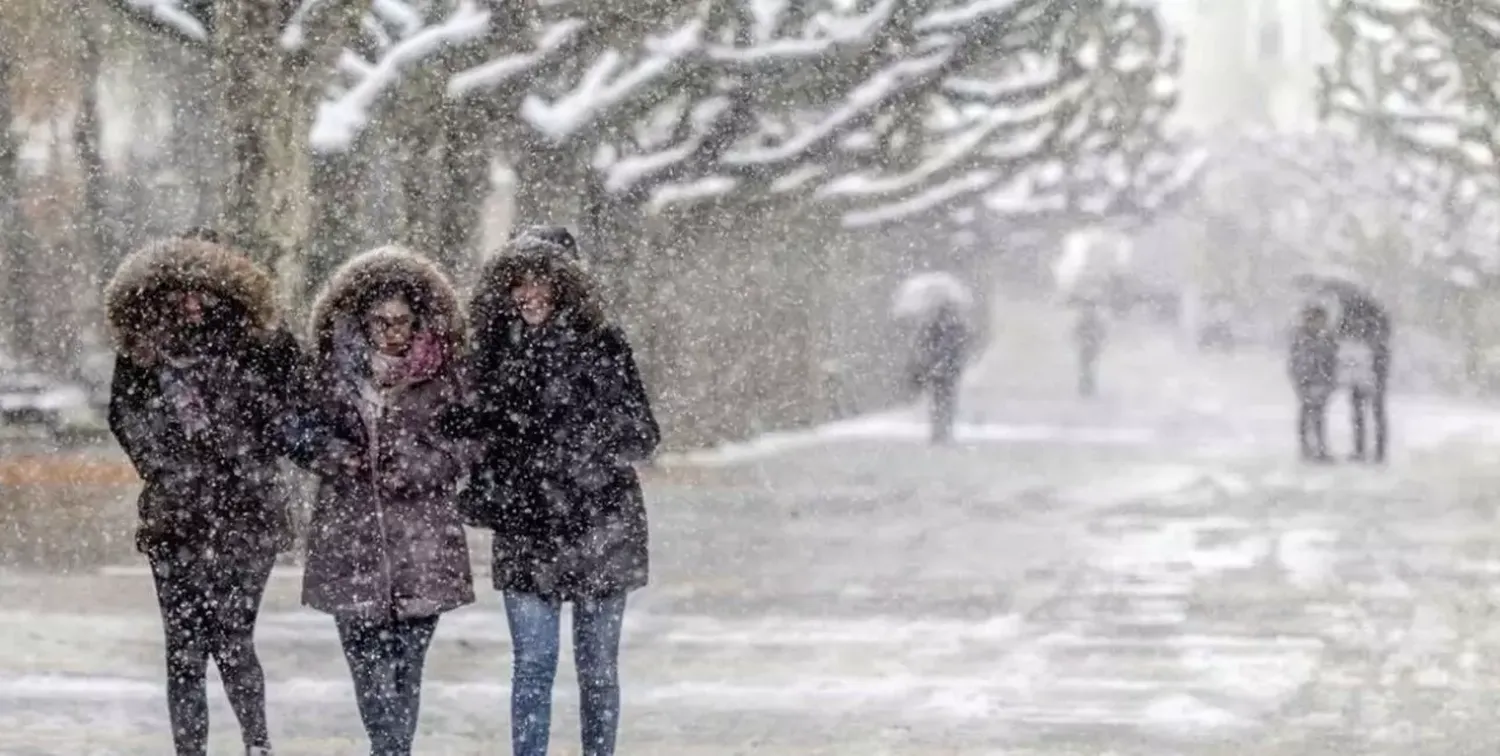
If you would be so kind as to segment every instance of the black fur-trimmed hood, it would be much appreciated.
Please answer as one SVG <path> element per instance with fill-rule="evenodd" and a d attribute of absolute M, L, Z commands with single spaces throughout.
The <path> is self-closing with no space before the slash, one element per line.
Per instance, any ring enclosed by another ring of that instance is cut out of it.
<path fill-rule="evenodd" d="M 357 316 L 356 309 L 369 304 L 363 300 L 374 288 L 395 287 L 405 291 L 412 300 L 411 305 L 425 327 L 443 339 L 452 354 L 462 353 L 466 337 L 466 325 L 456 289 L 449 278 L 435 263 L 419 254 L 403 247 L 393 245 L 375 249 L 354 257 L 337 269 L 315 299 L 309 318 L 309 345 L 314 356 L 320 360 L 328 357 L 332 351 L 335 326 L 339 318 Z"/>
<path fill-rule="evenodd" d="M 162 311 L 165 293 L 172 290 L 199 290 L 233 302 L 242 309 L 250 327 L 257 331 L 269 331 L 278 327 L 280 315 L 276 301 L 273 275 L 242 253 L 230 247 L 196 239 L 170 238 L 152 241 L 131 254 L 123 261 L 106 287 L 104 295 L 106 315 L 114 336 L 126 349 L 139 346 L 147 330 L 162 325 L 170 315 Z"/>
<path fill-rule="evenodd" d="M 561 243 L 543 235 L 524 232 L 513 236 L 503 253 L 487 260 L 481 268 L 469 306 L 469 319 L 481 340 L 491 335 L 505 333 L 520 317 L 511 299 L 511 290 L 527 274 L 552 279 L 556 288 L 556 315 L 566 320 L 567 326 L 585 334 L 594 334 L 607 327 L 607 319 L 597 283 L 574 245 Z"/>

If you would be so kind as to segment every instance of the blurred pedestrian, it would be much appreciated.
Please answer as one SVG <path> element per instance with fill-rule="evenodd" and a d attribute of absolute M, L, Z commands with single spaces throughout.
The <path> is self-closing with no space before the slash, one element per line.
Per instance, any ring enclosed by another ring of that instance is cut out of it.
<path fill-rule="evenodd" d="M 973 335 L 963 312 L 956 303 L 944 301 L 935 307 L 920 328 L 910 369 L 910 380 L 914 389 L 930 395 L 931 436 L 934 443 L 944 443 L 952 439 L 956 418 L 960 378 L 970 355 Z"/>
<path fill-rule="evenodd" d="M 1087 300 L 1079 306 L 1073 334 L 1078 356 L 1078 392 L 1081 397 L 1093 397 L 1097 392 L 1097 375 L 1098 363 L 1107 335 L 1107 324 L 1102 307 L 1097 301 Z"/>
<path fill-rule="evenodd" d="M 1328 401 L 1337 384 L 1339 361 L 1339 348 L 1330 323 L 1327 309 L 1317 304 L 1307 304 L 1301 311 L 1290 342 L 1288 371 L 1299 405 L 1297 421 L 1298 447 L 1303 460 L 1317 462 L 1331 462 L 1326 439 L 1325 420 Z"/>

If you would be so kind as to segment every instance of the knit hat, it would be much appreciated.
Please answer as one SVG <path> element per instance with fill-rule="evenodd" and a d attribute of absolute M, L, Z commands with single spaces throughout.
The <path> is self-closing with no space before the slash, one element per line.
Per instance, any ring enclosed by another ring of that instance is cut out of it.
<path fill-rule="evenodd" d="M 508 253 L 516 255 L 556 255 L 569 263 L 584 263 L 576 239 L 566 227 L 551 225 L 533 225 L 519 228 L 511 234 L 508 245 Z"/>

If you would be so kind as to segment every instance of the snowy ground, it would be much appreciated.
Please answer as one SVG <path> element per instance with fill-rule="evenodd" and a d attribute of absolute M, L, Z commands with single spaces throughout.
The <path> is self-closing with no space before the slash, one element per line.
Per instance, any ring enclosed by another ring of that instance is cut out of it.
<path fill-rule="evenodd" d="M 1402 397 L 1395 402 L 1398 453 L 1389 468 L 1302 468 L 1291 461 L 1290 412 L 1272 356 L 1186 357 L 1150 332 L 1121 334 L 1131 346 L 1106 364 L 1106 397 L 1086 404 L 1071 399 L 1063 356 L 1046 354 L 1040 325 L 1009 328 L 999 347 L 1026 358 L 992 360 L 971 380 L 961 445 L 929 449 L 913 412 L 899 412 L 675 461 L 650 489 L 657 579 L 633 601 L 626 627 L 624 754 L 1435 754 L 1492 752 L 1500 738 L 1489 714 L 1500 707 L 1500 633 L 1490 619 L 1492 577 L 1500 573 L 1492 430 L 1500 413 L 1450 402 Z M 166 752 L 158 628 L 148 581 L 135 564 L 83 574 L 0 574 L 0 754 L 157 754 Z M 297 574 L 289 569 L 274 579 L 260 632 L 279 753 L 361 753 L 361 741 L 347 677 L 329 619 L 296 607 Z M 497 600 L 488 590 L 478 606 L 444 618 L 430 662 L 419 754 L 506 753 L 508 644 Z M 554 753 L 576 753 L 576 698 L 565 662 Z M 215 711 L 217 752 L 235 753 L 233 721 L 221 700 Z M 697 466 L 691 486 L 678 471 Z"/>

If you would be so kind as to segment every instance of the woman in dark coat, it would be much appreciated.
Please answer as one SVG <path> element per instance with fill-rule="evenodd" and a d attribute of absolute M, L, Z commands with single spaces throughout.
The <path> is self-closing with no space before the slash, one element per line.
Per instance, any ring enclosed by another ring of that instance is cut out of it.
<path fill-rule="evenodd" d="M 109 410 L 109 426 L 143 480 L 136 545 L 150 561 L 165 630 L 168 704 L 177 756 L 206 754 L 208 727 L 206 672 L 208 658 L 215 660 L 249 753 L 269 753 L 263 673 L 252 640 L 261 599 L 277 553 L 291 544 L 286 498 L 277 482 L 277 458 L 285 454 L 285 422 L 299 391 L 301 354 L 293 336 L 278 326 L 271 276 L 237 251 L 203 240 L 180 238 L 153 242 L 125 259 L 105 292 L 107 315 L 121 346 L 113 377 Z"/>
<path fill-rule="evenodd" d="M 619 716 L 618 649 L 627 593 L 648 583 L 647 517 L 640 484 L 632 463 L 653 455 L 660 433 L 624 333 L 606 319 L 571 235 L 564 228 L 531 228 L 513 237 L 507 253 L 490 261 L 482 272 L 470 310 L 477 338 L 473 363 L 473 409 L 457 427 L 480 441 L 482 458 L 473 471 L 464 504 L 470 523 L 494 529 L 494 585 L 503 593 L 513 643 L 512 736 L 515 756 L 543 756 L 547 750 L 552 689 L 560 648 L 559 625 L 563 603 L 573 603 L 573 642 L 581 692 L 583 753 L 592 756 L 613 755 Z"/>
<path fill-rule="evenodd" d="M 1299 449 L 1302 459 L 1319 463 L 1331 461 L 1326 440 L 1325 423 L 1327 403 L 1336 386 L 1338 367 L 1338 345 L 1330 325 L 1327 310 L 1314 303 L 1303 306 L 1298 323 L 1291 336 L 1288 363 L 1288 370 L 1299 405 L 1297 428 Z"/>
<path fill-rule="evenodd" d="M 389 247 L 363 254 L 339 268 L 317 299 L 310 320 L 314 386 L 295 458 L 321 478 L 310 525 L 303 591 L 304 605 L 333 615 L 353 680 L 360 714 L 376 756 L 410 755 L 416 733 L 424 659 L 441 614 L 474 601 L 465 532 L 456 505 L 456 490 L 466 465 L 455 443 L 439 432 L 438 420 L 459 396 L 458 360 L 464 342 L 464 324 L 452 284 L 432 263 L 404 249 Z"/>

